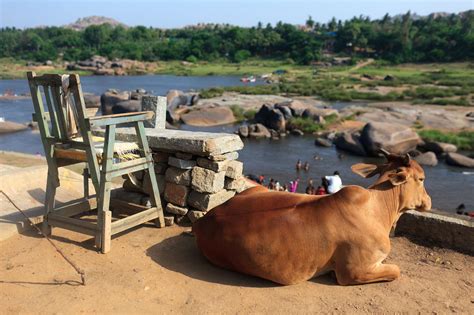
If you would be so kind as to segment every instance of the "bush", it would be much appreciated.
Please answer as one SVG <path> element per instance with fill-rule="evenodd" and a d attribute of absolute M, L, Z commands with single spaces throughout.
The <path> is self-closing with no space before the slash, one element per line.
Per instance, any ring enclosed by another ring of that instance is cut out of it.
<path fill-rule="evenodd" d="M 239 50 L 235 52 L 234 57 L 234 62 L 235 62 L 239 63 L 244 61 L 248 59 L 251 55 L 251 53 L 247 50 Z"/>
<path fill-rule="evenodd" d="M 191 55 L 187 57 L 186 60 L 187 61 L 193 63 L 195 63 L 199 60 L 193 55 Z"/>
<path fill-rule="evenodd" d="M 301 117 L 293 117 L 288 120 L 288 126 L 289 128 L 298 129 L 302 130 L 305 133 L 313 133 L 320 130 L 324 129 L 324 126 L 315 122 L 312 118 L 308 117 L 305 118 Z"/>

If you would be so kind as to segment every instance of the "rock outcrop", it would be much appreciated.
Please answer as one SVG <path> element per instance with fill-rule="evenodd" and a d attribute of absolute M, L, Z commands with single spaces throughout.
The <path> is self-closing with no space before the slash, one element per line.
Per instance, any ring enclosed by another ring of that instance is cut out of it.
<path fill-rule="evenodd" d="M 255 116 L 255 121 L 264 125 L 269 128 L 277 131 L 278 132 L 284 132 L 286 129 L 286 122 L 284 114 L 280 110 L 275 108 L 271 105 L 265 104 L 260 109 Z"/>
<path fill-rule="evenodd" d="M 181 119 L 185 124 L 195 126 L 215 126 L 225 124 L 229 124 L 235 122 L 235 118 L 232 111 L 229 107 L 221 106 L 216 106 L 214 107 L 206 107 L 193 110 L 181 115 Z"/>
<path fill-rule="evenodd" d="M 416 156 L 416 157 L 413 158 L 421 165 L 430 166 L 435 166 L 438 164 L 438 160 L 435 153 L 429 151 Z"/>
<path fill-rule="evenodd" d="M 366 156 L 366 152 L 365 149 L 360 140 L 360 135 L 356 133 L 351 133 L 345 132 L 340 135 L 335 139 L 334 143 L 336 147 L 342 150 L 350 152 L 356 155 L 362 156 Z"/>
<path fill-rule="evenodd" d="M 469 168 L 474 168 L 474 159 L 463 155 L 458 153 L 450 152 L 446 154 L 446 163 L 450 165 Z"/>
<path fill-rule="evenodd" d="M 376 122 L 371 122 L 366 124 L 362 131 L 360 140 L 368 154 L 372 156 L 378 156 L 381 148 L 395 154 L 404 154 L 415 149 L 421 140 L 416 132 L 415 132 L 410 128 L 402 125 Z"/>

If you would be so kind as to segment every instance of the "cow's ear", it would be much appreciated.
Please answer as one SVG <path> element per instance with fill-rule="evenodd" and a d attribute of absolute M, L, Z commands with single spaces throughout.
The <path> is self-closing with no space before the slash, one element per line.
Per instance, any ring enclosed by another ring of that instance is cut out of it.
<path fill-rule="evenodd" d="M 403 171 L 395 173 L 389 175 L 388 177 L 391 183 L 395 186 L 400 185 L 406 183 L 408 175 L 407 172 Z"/>
<path fill-rule="evenodd" d="M 358 163 L 351 166 L 352 171 L 357 174 L 365 178 L 368 178 L 378 174 L 378 169 L 377 165 L 372 164 Z"/>

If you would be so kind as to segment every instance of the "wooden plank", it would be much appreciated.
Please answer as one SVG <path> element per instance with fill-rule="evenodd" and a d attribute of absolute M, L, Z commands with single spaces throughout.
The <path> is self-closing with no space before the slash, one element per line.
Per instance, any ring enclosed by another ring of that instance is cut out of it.
<path fill-rule="evenodd" d="M 127 113 L 131 115 L 115 117 L 109 117 L 115 115 L 97 116 L 88 118 L 89 123 L 91 127 L 97 127 L 111 125 L 115 125 L 135 122 L 138 121 L 142 121 L 148 119 L 150 112 L 145 112 L 141 114 L 135 113 Z M 121 115 L 126 115 L 124 114 L 118 114 Z"/>
<path fill-rule="evenodd" d="M 60 87 L 58 86 L 52 86 L 51 89 L 52 98 L 53 102 L 53 105 L 57 114 L 58 119 L 58 123 L 61 134 L 60 135 L 60 139 L 65 140 L 69 139 L 68 138 L 67 125 L 67 121 L 65 113 L 62 104 L 60 92 Z"/>
<path fill-rule="evenodd" d="M 146 210 L 119 220 L 112 222 L 112 227 L 111 231 L 112 235 L 119 233 L 126 230 L 157 218 L 157 208 L 151 208 Z"/>
<path fill-rule="evenodd" d="M 48 215 L 47 220 L 49 224 L 53 226 L 62 228 L 75 231 L 81 233 L 93 236 L 95 236 L 97 228 L 97 225 L 93 223 L 78 219 L 60 216 L 52 213 Z"/>
<path fill-rule="evenodd" d="M 78 121 L 79 129 L 83 139 L 84 144 L 87 146 L 86 151 L 87 160 L 89 172 L 93 184 L 96 192 L 98 192 L 100 188 L 99 162 L 97 158 L 93 140 L 92 133 L 90 129 L 90 125 L 86 121 L 87 115 L 79 76 L 75 74 L 69 76 L 70 89 L 72 93 L 77 114 L 78 114 Z"/>
<path fill-rule="evenodd" d="M 97 202 L 96 198 L 90 198 L 92 199 L 82 200 L 76 200 L 60 207 L 56 207 L 52 213 L 65 217 L 69 217 L 85 212 L 92 210 L 97 208 Z"/>
<path fill-rule="evenodd" d="M 129 168 L 134 166 L 144 164 L 148 162 L 146 159 L 147 158 L 140 158 L 132 160 L 116 163 L 111 167 L 111 171 L 115 171 L 117 170 Z"/>
<path fill-rule="evenodd" d="M 151 203 L 153 207 L 156 207 L 157 215 L 157 219 L 154 223 L 159 227 L 165 227 L 164 215 L 159 191 L 154 170 L 154 163 L 150 162 L 148 165 L 148 170 L 152 189 L 151 198 Z M 151 160 L 152 157 L 147 140 L 143 122 L 139 121 L 135 127 L 138 139 L 138 144 L 141 149 L 140 151 L 142 155 L 144 155 L 147 160 Z"/>
<path fill-rule="evenodd" d="M 51 89 L 50 87 L 45 85 L 44 87 L 43 85 L 44 93 L 47 105 L 49 111 L 48 112 L 49 114 L 52 127 L 52 132 L 53 136 L 57 139 L 61 139 L 61 131 L 59 127 L 58 118 L 58 116 L 52 103 L 50 91 Z"/>
<path fill-rule="evenodd" d="M 99 196 L 98 215 L 98 224 L 100 232 L 100 244 L 101 252 L 105 253 L 110 250 L 111 234 L 111 213 L 109 209 L 110 203 L 111 182 L 110 181 L 107 174 L 111 169 L 113 165 L 113 160 L 115 136 L 115 125 L 108 125 L 106 128 L 105 140 L 104 144 L 103 163 L 101 172 Z"/>
<path fill-rule="evenodd" d="M 36 85 L 37 85 L 59 86 L 58 87 L 62 85 L 62 79 L 61 75 L 57 74 L 44 74 L 40 76 L 35 76 L 33 79 Z"/>
<path fill-rule="evenodd" d="M 153 112 L 151 111 L 141 111 L 139 112 L 134 112 L 126 113 L 114 114 L 98 116 L 90 117 L 90 121 L 105 119 L 112 118 L 123 117 L 141 115 L 146 115 L 146 118 L 149 119 L 153 117 Z"/>
<path fill-rule="evenodd" d="M 108 179 L 110 179 L 121 176 L 128 173 L 132 173 L 138 171 L 148 169 L 148 163 L 150 162 L 146 162 L 141 164 L 126 168 L 114 170 L 115 171 L 111 171 L 106 174 Z"/>
<path fill-rule="evenodd" d="M 55 148 L 54 153 L 54 157 L 56 158 L 60 158 L 72 160 L 80 162 L 88 162 L 87 156 L 85 151 L 76 150 L 74 149 L 65 149 Z"/>

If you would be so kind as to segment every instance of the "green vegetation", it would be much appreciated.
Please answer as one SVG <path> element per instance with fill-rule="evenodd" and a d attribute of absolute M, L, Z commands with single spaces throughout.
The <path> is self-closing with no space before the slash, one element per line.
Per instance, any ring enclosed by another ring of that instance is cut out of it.
<path fill-rule="evenodd" d="M 455 132 L 444 132 L 437 130 L 419 130 L 418 133 L 424 140 L 433 141 L 437 141 L 449 143 L 456 145 L 459 149 L 464 150 L 474 150 L 474 131 L 462 131 L 457 133 Z"/>
<path fill-rule="evenodd" d="M 237 122 L 240 122 L 246 120 L 253 120 L 255 116 L 256 112 L 257 111 L 253 109 L 247 110 L 245 110 L 241 107 L 237 105 L 231 105 L 230 107 Z"/>
<path fill-rule="evenodd" d="M 90 26 L 81 31 L 58 27 L 33 28 L 24 30 L 6 27 L 0 29 L 0 57 L 11 57 L 26 60 L 44 61 L 61 59 L 71 61 L 82 60 L 97 54 L 110 58 L 124 58 L 143 61 L 186 60 L 190 62 L 222 60 L 239 63 L 252 58 L 261 58 L 266 59 L 279 58 L 289 64 L 306 64 L 323 59 L 323 48 L 331 46 L 335 53 L 351 55 L 354 61 L 359 57 L 376 56 L 394 63 L 469 60 L 474 59 L 473 39 L 472 31 L 474 27 L 474 10 L 443 16 L 435 16 L 413 19 L 409 12 L 399 17 L 393 18 L 386 14 L 382 19 L 372 20 L 368 17 L 362 16 L 339 22 L 334 18 L 327 23 L 319 24 L 308 18 L 305 28 L 281 22 L 275 25 L 258 23 L 255 27 L 240 27 L 228 25 L 213 25 L 190 27 L 179 29 L 160 29 L 141 26 L 125 28 L 121 26 L 113 27 L 108 24 Z"/>
<path fill-rule="evenodd" d="M 288 127 L 293 128 L 299 129 L 305 133 L 312 133 L 326 129 L 327 126 L 335 122 L 339 119 L 338 115 L 332 114 L 325 117 L 325 121 L 323 124 L 315 122 L 313 118 L 309 117 L 293 117 L 288 120 Z"/>

